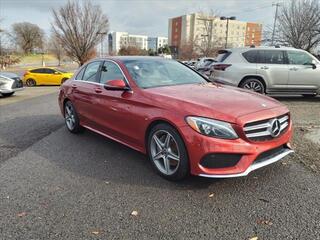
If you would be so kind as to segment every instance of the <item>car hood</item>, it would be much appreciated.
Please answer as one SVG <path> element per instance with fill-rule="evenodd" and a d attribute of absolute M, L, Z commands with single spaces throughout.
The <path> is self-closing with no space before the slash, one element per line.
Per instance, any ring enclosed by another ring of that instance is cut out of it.
<path fill-rule="evenodd" d="M 242 116 L 265 110 L 284 106 L 281 103 L 269 97 L 259 94 L 238 88 L 221 85 L 219 84 L 208 83 L 206 84 L 190 84 L 169 86 L 146 89 L 147 92 L 152 93 L 154 99 L 153 100 L 161 102 L 165 101 L 168 106 L 179 111 L 184 111 L 188 115 L 194 115 L 213 118 L 231 122 L 236 122 L 236 119 Z"/>
<path fill-rule="evenodd" d="M 0 76 L 2 76 L 13 79 L 13 78 L 17 78 L 19 76 L 17 74 L 9 72 L 0 72 Z"/>

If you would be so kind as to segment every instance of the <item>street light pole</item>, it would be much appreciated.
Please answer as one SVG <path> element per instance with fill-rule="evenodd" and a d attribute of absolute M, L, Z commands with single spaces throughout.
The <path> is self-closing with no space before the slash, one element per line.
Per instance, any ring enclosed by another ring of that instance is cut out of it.
<path fill-rule="evenodd" d="M 275 3 L 277 4 L 272 4 L 272 6 L 276 6 L 276 9 L 274 19 L 274 23 L 273 27 L 272 36 L 271 44 L 273 47 L 274 43 L 274 38 L 276 25 L 278 14 L 278 7 L 280 7 L 280 3 Z"/>
<path fill-rule="evenodd" d="M 226 37 L 225 44 L 225 48 L 227 48 L 228 40 L 228 32 L 229 24 L 229 20 L 236 20 L 236 17 L 232 16 L 233 17 L 220 17 L 220 20 L 225 20 L 227 21 L 226 26 Z"/>

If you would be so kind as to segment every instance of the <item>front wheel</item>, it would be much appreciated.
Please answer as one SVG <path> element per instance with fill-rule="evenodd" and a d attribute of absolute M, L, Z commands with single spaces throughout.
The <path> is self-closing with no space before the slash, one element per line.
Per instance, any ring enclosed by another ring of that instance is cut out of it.
<path fill-rule="evenodd" d="M 148 154 L 152 164 L 158 174 L 167 179 L 173 181 L 177 181 L 181 180 L 189 175 L 189 160 L 185 145 L 177 130 L 167 124 L 157 124 L 151 131 L 148 137 L 147 148 Z"/>
<path fill-rule="evenodd" d="M 84 129 L 80 124 L 79 118 L 77 113 L 71 101 L 67 101 L 64 106 L 64 111 L 65 123 L 68 130 L 72 133 L 79 133 L 83 131 Z"/>
<path fill-rule="evenodd" d="M 253 91 L 258 93 L 263 94 L 265 93 L 265 87 L 261 80 L 253 78 L 251 78 L 243 81 L 240 85 L 240 87 L 245 89 Z"/>

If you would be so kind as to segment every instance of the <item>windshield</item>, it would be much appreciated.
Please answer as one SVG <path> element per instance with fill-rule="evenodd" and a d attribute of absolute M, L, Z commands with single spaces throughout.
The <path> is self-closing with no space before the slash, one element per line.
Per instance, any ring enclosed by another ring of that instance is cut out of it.
<path fill-rule="evenodd" d="M 129 60 L 123 61 L 130 74 L 140 88 L 150 88 L 164 86 L 178 85 L 185 84 L 189 84 L 206 83 L 207 81 L 202 77 L 198 74 L 187 67 L 185 65 L 173 60 L 153 59 L 144 59 L 140 60 L 134 59 L 136 60 Z"/>

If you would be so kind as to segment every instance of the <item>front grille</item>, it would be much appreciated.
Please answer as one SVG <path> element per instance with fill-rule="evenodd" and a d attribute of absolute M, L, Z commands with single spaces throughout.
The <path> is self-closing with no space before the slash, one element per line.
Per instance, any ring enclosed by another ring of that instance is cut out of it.
<path fill-rule="evenodd" d="M 252 141 L 265 141 L 273 139 L 277 137 L 278 137 L 285 132 L 289 125 L 289 120 L 290 122 L 289 115 L 287 114 L 278 117 L 259 121 L 248 123 L 244 126 L 244 132 L 247 138 Z"/>
<path fill-rule="evenodd" d="M 219 153 L 213 153 L 207 155 L 201 159 L 200 163 L 203 167 L 208 168 L 223 168 L 232 167 L 236 165 L 240 160 L 242 156 L 241 154 L 237 154 Z"/>
<path fill-rule="evenodd" d="M 23 83 L 21 79 L 18 77 L 14 78 L 13 77 L 14 82 L 12 86 L 12 88 L 22 88 L 23 87 Z"/>

